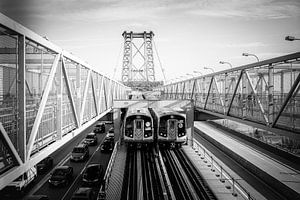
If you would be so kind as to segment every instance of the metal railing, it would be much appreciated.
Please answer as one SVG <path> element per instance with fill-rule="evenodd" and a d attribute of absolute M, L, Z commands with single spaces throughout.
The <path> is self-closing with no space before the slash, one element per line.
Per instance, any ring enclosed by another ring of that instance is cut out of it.
<path fill-rule="evenodd" d="M 239 192 L 242 196 L 244 198 L 248 200 L 257 200 L 237 181 L 234 177 L 230 175 L 230 173 L 225 170 L 223 166 L 217 162 L 215 158 L 214 160 L 214 155 L 196 140 L 194 138 L 193 141 L 193 145 L 192 147 L 199 156 L 201 156 L 201 159 L 205 159 L 206 158 L 211 164 L 211 171 L 215 172 L 214 171 L 216 170 L 219 171 L 220 175 L 219 176 L 221 182 L 223 183 L 226 181 L 232 185 L 232 194 L 233 196 L 237 196 L 237 192 Z"/>
<path fill-rule="evenodd" d="M 118 145 L 119 147 L 119 142 L 116 142 L 110 159 L 108 164 L 107 167 L 103 180 L 104 180 L 104 184 L 100 187 L 97 199 L 100 200 L 106 199 L 106 193 L 108 186 L 111 173 L 113 165 L 114 165 L 115 159 L 117 153 Z"/>

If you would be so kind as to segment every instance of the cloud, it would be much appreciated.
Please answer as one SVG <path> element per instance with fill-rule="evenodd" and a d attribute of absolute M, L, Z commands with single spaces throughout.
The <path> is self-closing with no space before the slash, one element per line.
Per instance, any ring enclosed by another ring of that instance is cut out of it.
<path fill-rule="evenodd" d="M 300 17 L 300 2 L 296 0 L 285 1 L 275 0 L 257 0 L 249 1 L 229 0 L 225 1 L 219 0 L 209 1 L 211 2 L 202 7 L 195 7 L 186 13 L 197 16 L 218 17 L 236 18 L 257 19 L 277 19 L 295 17 Z"/>

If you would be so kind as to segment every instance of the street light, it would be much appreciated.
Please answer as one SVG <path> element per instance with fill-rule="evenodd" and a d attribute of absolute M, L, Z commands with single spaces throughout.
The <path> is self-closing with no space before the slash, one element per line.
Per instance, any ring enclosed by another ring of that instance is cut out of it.
<path fill-rule="evenodd" d="M 226 64 L 230 65 L 230 68 L 232 68 L 232 64 L 228 62 L 222 61 L 218 62 L 221 64 Z"/>
<path fill-rule="evenodd" d="M 208 69 L 212 71 L 214 73 L 215 72 L 213 68 L 208 67 L 204 67 L 204 69 Z"/>
<path fill-rule="evenodd" d="M 293 36 L 287 36 L 286 35 L 285 40 L 289 41 L 300 40 L 300 38 L 296 38 Z"/>
<path fill-rule="evenodd" d="M 256 58 L 259 63 L 259 58 L 254 54 L 246 53 L 242 53 L 242 56 L 252 56 Z"/>
<path fill-rule="evenodd" d="M 203 73 L 199 71 L 193 71 L 193 73 L 198 73 L 202 75 L 203 75 Z"/>

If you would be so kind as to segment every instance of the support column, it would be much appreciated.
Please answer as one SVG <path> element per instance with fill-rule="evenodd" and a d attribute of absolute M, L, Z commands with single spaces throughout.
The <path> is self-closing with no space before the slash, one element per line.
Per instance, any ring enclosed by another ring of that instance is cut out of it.
<path fill-rule="evenodd" d="M 274 120 L 274 100 L 273 96 L 274 92 L 274 73 L 273 75 L 274 67 L 273 68 L 272 64 L 270 64 L 268 70 L 268 108 L 269 106 L 268 114 L 269 124 L 272 124 Z"/>
<path fill-rule="evenodd" d="M 57 140 L 60 140 L 62 137 L 62 126 L 63 128 L 62 119 L 62 96 L 63 92 L 62 79 L 62 62 L 60 59 L 59 65 L 56 72 L 57 84 L 58 84 L 57 89 L 57 114 L 56 118 L 57 132 Z"/>
<path fill-rule="evenodd" d="M 76 100 L 75 100 L 76 102 L 76 109 L 77 113 L 80 113 L 81 111 L 81 65 L 78 64 L 76 67 L 76 98 L 75 96 Z M 79 124 L 81 124 L 81 121 L 79 121 Z M 80 117 L 79 120 L 81 120 Z"/>
<path fill-rule="evenodd" d="M 26 122 L 26 81 L 25 57 L 26 53 L 25 48 L 25 37 L 24 35 L 20 35 L 19 37 L 18 35 L 18 75 L 17 79 L 18 87 L 18 108 L 19 112 L 18 127 L 18 136 L 17 134 L 18 141 L 17 150 L 19 154 L 22 161 L 24 162 L 26 158 L 26 135 L 27 131 Z"/>

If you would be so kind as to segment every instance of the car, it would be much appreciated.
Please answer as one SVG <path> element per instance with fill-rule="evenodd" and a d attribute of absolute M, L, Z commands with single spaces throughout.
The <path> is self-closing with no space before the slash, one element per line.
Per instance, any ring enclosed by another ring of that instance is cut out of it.
<path fill-rule="evenodd" d="M 93 188 L 85 187 L 79 187 L 73 195 L 71 200 L 96 200 L 97 198 L 97 193 Z"/>
<path fill-rule="evenodd" d="M 85 139 L 84 142 L 85 143 L 89 145 L 97 145 L 98 139 L 97 141 L 97 137 L 95 133 L 90 133 L 88 134 L 87 135 Z"/>
<path fill-rule="evenodd" d="M 106 138 L 101 145 L 100 150 L 101 148 L 101 152 L 109 152 L 113 151 L 114 145 L 114 140 L 111 140 L 111 138 Z"/>
<path fill-rule="evenodd" d="M 89 152 L 88 145 L 83 143 L 80 144 L 74 147 L 72 151 L 70 160 L 73 161 L 83 161 L 88 159 L 89 157 Z"/>
<path fill-rule="evenodd" d="M 29 195 L 31 196 L 27 196 L 24 200 L 49 200 L 49 197 L 46 195 Z"/>
<path fill-rule="evenodd" d="M 49 156 L 47 157 L 41 161 L 36 165 L 37 171 L 38 175 L 39 174 L 43 173 L 52 168 L 53 164 L 53 158 Z"/>
<path fill-rule="evenodd" d="M 105 122 L 99 122 L 99 123 L 95 125 L 94 130 L 95 133 L 105 133 L 106 127 L 105 126 Z"/>
<path fill-rule="evenodd" d="M 48 181 L 49 182 L 49 186 L 58 186 L 62 185 L 66 186 L 72 181 L 73 177 L 73 167 L 69 166 L 59 166 L 52 172 L 50 177 Z"/>
<path fill-rule="evenodd" d="M 111 127 L 108 132 L 106 136 L 108 138 L 114 138 L 114 129 L 115 128 Z"/>
<path fill-rule="evenodd" d="M 82 179 L 84 185 L 97 185 L 102 183 L 104 175 L 104 170 L 103 166 L 97 163 L 92 163 L 94 164 L 89 164 L 86 168 L 83 174 Z"/>
<path fill-rule="evenodd" d="M 4 194 L 4 196 L 11 196 L 20 195 L 24 194 L 25 190 L 31 185 L 29 184 L 33 184 L 37 177 L 37 171 L 36 167 L 32 167 L 30 168 L 22 174 L 16 179 L 7 185 L 1 192 L 5 193 Z"/>

